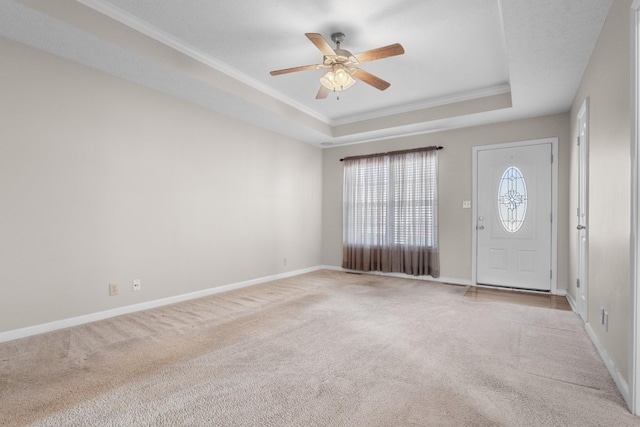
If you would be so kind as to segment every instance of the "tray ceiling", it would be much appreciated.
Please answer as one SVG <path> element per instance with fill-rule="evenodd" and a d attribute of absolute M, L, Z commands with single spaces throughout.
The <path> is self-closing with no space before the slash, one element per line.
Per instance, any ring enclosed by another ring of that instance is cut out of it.
<path fill-rule="evenodd" d="M 164 0 L 6 0 L 0 3 L 0 35 L 164 92 L 285 135 L 318 146 L 364 142 L 397 135 L 414 134 L 563 112 L 568 110 L 612 0 L 548 0 L 533 2 L 514 0 L 421 0 L 337 1 L 280 0 L 276 2 L 225 2 Z M 315 100 L 323 70 L 312 70 L 272 77 L 268 71 L 322 62 L 322 55 L 303 33 L 319 32 L 328 40 L 336 30 L 347 34 L 342 47 L 355 53 L 394 43 L 402 43 L 406 54 L 363 64 L 362 68 L 392 83 L 386 91 L 379 91 L 361 81 L 338 96 L 331 94 L 324 100 Z"/>

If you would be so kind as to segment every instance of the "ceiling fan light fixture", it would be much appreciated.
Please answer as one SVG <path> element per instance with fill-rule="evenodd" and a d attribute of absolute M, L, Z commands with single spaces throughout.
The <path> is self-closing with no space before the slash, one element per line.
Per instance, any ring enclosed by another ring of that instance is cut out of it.
<path fill-rule="evenodd" d="M 326 88 L 333 91 L 340 91 L 345 90 L 349 88 L 355 84 L 355 79 L 351 75 L 350 70 L 345 69 L 345 67 L 341 64 L 334 64 L 331 70 L 326 73 L 320 80 L 321 84 Z"/>
<path fill-rule="evenodd" d="M 337 92 L 343 91 L 354 85 L 357 79 L 381 91 L 386 90 L 391 84 L 360 68 L 357 68 L 358 64 L 404 54 L 404 48 L 398 43 L 369 50 L 354 55 L 347 50 L 341 48 L 341 44 L 345 36 L 340 32 L 332 34 L 331 39 L 336 45 L 336 49 L 332 48 L 320 33 L 305 33 L 306 37 L 318 48 L 323 55 L 322 63 L 295 67 L 271 71 L 270 75 L 274 76 L 312 69 L 329 69 L 320 79 L 321 85 L 315 99 L 325 99 L 330 91 Z"/>

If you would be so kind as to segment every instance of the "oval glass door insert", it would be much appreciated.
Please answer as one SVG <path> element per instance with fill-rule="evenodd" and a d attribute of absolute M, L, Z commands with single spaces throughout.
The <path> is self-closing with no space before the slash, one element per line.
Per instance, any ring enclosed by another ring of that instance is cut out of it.
<path fill-rule="evenodd" d="M 507 232 L 514 233 L 518 231 L 522 226 L 524 222 L 527 210 L 527 193 L 525 180 L 521 171 L 516 166 L 510 166 L 503 173 L 498 186 L 498 208 L 500 220 Z"/>

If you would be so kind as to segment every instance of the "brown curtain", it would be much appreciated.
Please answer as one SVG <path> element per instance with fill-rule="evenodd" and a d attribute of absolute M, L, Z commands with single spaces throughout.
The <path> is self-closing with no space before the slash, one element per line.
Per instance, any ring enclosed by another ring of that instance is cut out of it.
<path fill-rule="evenodd" d="M 398 272 L 417 276 L 424 275 L 439 277 L 439 260 L 437 230 L 437 149 L 431 148 L 344 159 L 343 214 L 343 268 L 364 271 Z"/>
<path fill-rule="evenodd" d="M 392 272 L 398 272 L 416 276 L 429 275 L 435 278 L 439 277 L 440 273 L 439 268 L 439 255 L 437 250 L 428 248 L 412 247 L 407 248 L 398 246 L 393 248 L 371 247 L 366 247 L 350 245 L 343 246 L 343 262 L 342 267 L 346 269 L 362 271 L 367 272 L 371 271 Z"/>

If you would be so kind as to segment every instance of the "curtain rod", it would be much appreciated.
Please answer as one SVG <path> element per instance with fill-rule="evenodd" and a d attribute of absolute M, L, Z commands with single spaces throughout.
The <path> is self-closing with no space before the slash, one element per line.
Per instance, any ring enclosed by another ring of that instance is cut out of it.
<path fill-rule="evenodd" d="M 401 150 L 388 152 L 378 153 L 366 155 L 350 156 L 350 157 L 341 158 L 340 161 L 357 159 L 378 157 L 388 155 L 403 154 L 407 153 L 424 151 L 437 150 L 441 150 L 445 147 L 439 146 L 428 146 L 430 147 L 425 147 L 413 149 Z"/>

